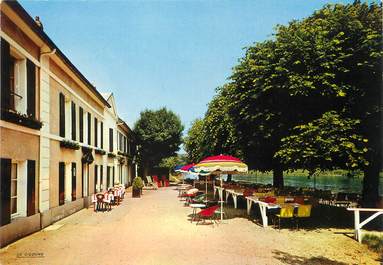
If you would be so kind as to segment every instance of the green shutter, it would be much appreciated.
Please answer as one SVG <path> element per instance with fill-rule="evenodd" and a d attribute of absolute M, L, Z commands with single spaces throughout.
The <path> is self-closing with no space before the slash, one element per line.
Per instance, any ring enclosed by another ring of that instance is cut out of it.
<path fill-rule="evenodd" d="M 36 162 L 33 160 L 28 160 L 27 165 L 27 216 L 30 216 L 35 214 L 35 199 L 36 195 L 35 191 L 36 181 L 35 183 L 36 177 Z"/>
<path fill-rule="evenodd" d="M 11 159 L 0 158 L 0 163 L 0 216 L 0 224 L 1 226 L 10 223 L 10 219 L 11 215 L 10 213 L 11 195 Z"/>

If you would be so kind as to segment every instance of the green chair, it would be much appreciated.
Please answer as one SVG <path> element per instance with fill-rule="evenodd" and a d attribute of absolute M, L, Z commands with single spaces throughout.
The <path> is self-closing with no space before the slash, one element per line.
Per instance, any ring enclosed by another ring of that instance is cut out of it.
<path fill-rule="evenodd" d="M 194 198 L 192 199 L 192 203 L 204 203 L 205 198 L 205 194 L 202 194 L 198 195 Z"/>

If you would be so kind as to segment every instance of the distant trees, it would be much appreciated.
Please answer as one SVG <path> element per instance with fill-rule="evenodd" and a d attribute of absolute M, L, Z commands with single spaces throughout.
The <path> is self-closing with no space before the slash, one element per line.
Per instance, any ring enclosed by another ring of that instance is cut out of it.
<path fill-rule="evenodd" d="M 205 122 L 201 119 L 197 119 L 193 121 L 191 126 L 187 133 L 187 134 L 184 138 L 184 148 L 186 152 L 187 156 L 187 159 L 189 163 L 197 162 L 201 160 L 205 154 L 204 145 L 204 141 L 203 122 Z"/>
<path fill-rule="evenodd" d="M 175 156 L 177 151 L 178 151 L 182 142 L 182 132 L 184 127 L 181 123 L 180 118 L 173 112 L 164 108 L 157 110 L 146 110 L 140 113 L 140 117 L 134 127 L 134 131 L 137 136 L 140 147 L 139 151 L 141 163 L 148 169 L 151 170 L 155 167 L 159 167 L 161 161 L 165 158 Z"/>
<path fill-rule="evenodd" d="M 338 4 L 325 6 L 306 19 L 291 22 L 285 26 L 278 25 L 273 38 L 247 48 L 245 55 L 234 68 L 229 83 L 217 90 L 217 94 L 210 104 L 202 123 L 204 133 L 201 142 L 206 153 L 232 153 L 238 151 L 250 167 L 262 170 L 274 170 L 274 186 L 283 187 L 283 169 L 306 169 L 310 172 L 338 168 L 364 171 L 363 194 L 365 205 L 372 205 L 378 200 L 379 172 L 382 168 L 382 136 L 381 132 L 382 96 L 382 5 L 377 3 L 367 4 L 357 1 L 352 4 L 344 5 Z"/>

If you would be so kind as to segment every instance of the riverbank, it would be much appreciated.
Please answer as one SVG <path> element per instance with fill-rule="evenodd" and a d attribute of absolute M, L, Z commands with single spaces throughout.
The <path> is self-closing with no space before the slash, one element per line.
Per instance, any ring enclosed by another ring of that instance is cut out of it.
<path fill-rule="evenodd" d="M 56 223 L 48 229 L 34 234 L 16 242 L 5 248 L 0 250 L 0 259 L 3 264 L 124 264 L 155 265 L 196 264 L 213 265 L 259 264 L 329 264 L 333 265 L 354 264 L 379 264 L 379 255 L 352 239 L 352 229 L 314 229 L 306 230 L 263 228 L 250 219 L 243 217 L 229 218 L 219 225 L 198 225 L 190 223 L 189 216 L 192 212 L 191 208 L 183 206 L 177 197 L 178 192 L 172 187 L 150 191 L 144 191 L 143 197 L 136 200 L 127 196 L 121 205 L 106 213 L 95 213 L 92 208 L 83 210 Z M 24 257 L 29 253 L 41 253 L 41 257 Z"/>
<path fill-rule="evenodd" d="M 284 172 L 284 184 L 285 186 L 301 188 L 314 188 L 324 190 L 330 190 L 333 192 L 337 192 L 356 193 L 361 194 L 363 182 L 363 173 L 356 174 L 351 177 L 347 175 L 346 171 L 342 170 L 327 172 L 322 172 L 315 176 L 308 179 L 308 172 L 300 170 L 290 172 Z M 255 184 L 272 185 L 273 183 L 273 179 L 272 172 L 260 172 L 256 171 L 245 175 L 232 175 L 233 181 L 237 181 Z M 381 172 L 380 177 L 379 193 L 383 198 L 383 173 Z"/>

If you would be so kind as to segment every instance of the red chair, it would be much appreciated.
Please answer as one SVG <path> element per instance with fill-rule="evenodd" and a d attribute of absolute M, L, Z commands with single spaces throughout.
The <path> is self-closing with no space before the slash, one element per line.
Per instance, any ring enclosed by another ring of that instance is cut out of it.
<path fill-rule="evenodd" d="M 294 197 L 294 203 L 303 204 L 301 205 L 305 204 L 304 197 L 302 196 L 296 196 L 298 197 Z"/>
<path fill-rule="evenodd" d="M 243 192 L 243 196 L 245 197 L 252 196 L 254 191 L 251 189 L 245 189 Z"/>
<path fill-rule="evenodd" d="M 152 177 L 153 181 L 156 183 L 157 183 L 158 188 L 159 187 L 162 187 L 162 182 L 157 178 L 159 177 L 155 175 L 153 176 Z"/>
<path fill-rule="evenodd" d="M 200 219 L 197 221 L 197 225 L 202 219 L 204 224 L 205 223 L 207 222 L 204 222 L 208 219 L 210 219 L 212 224 L 214 223 L 213 220 L 215 215 L 215 211 L 219 208 L 219 205 L 215 205 L 208 208 L 201 210 L 198 214 L 197 212 L 197 217 Z"/>
<path fill-rule="evenodd" d="M 167 176 L 162 176 L 162 180 L 164 187 L 169 187 L 169 180 L 165 177 Z"/>
<path fill-rule="evenodd" d="M 192 189 L 191 189 L 186 192 L 186 193 L 180 195 L 181 199 L 184 198 L 185 198 L 185 205 L 189 205 L 189 203 L 191 203 L 195 196 L 197 196 L 198 189 L 194 189 L 196 188 Z"/>
<path fill-rule="evenodd" d="M 267 203 L 276 203 L 277 202 L 277 198 L 272 196 L 269 196 L 265 197 L 263 201 Z"/>

